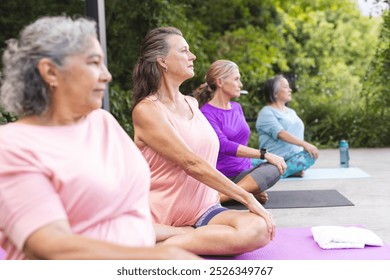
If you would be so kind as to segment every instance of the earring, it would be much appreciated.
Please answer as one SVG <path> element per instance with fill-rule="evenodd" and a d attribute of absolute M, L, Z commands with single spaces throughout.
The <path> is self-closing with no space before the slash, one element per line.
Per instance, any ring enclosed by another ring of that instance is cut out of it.
<path fill-rule="evenodd" d="M 56 88 L 55 83 L 51 82 L 50 82 L 49 84 L 49 88 L 50 90 L 54 90 L 55 86 Z"/>

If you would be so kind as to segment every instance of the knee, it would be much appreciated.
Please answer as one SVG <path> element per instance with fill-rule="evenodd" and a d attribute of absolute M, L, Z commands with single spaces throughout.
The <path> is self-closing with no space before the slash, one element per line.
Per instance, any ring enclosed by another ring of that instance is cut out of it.
<path fill-rule="evenodd" d="M 250 229 L 249 235 L 250 235 L 253 241 L 251 245 L 252 246 L 252 250 L 266 246 L 270 241 L 271 240 L 271 236 L 268 230 L 267 224 L 263 218 L 258 216 L 253 219 L 253 223 Z"/>
<path fill-rule="evenodd" d="M 241 242 L 244 250 L 247 252 L 266 246 L 270 242 L 271 238 L 270 233 L 268 232 L 266 223 L 264 219 L 258 216 L 253 216 L 252 218 L 243 229 L 240 230 L 240 234 L 239 239 Z"/>
<path fill-rule="evenodd" d="M 278 180 L 280 179 L 280 173 L 278 167 L 274 166 L 276 165 L 271 165 L 269 175 L 270 173 L 270 177 L 277 181 Z"/>
<path fill-rule="evenodd" d="M 274 165 L 270 165 L 267 172 L 266 177 L 267 177 L 265 181 L 266 181 L 266 185 L 264 190 L 265 190 L 271 187 L 279 181 L 281 177 L 281 175 L 278 168 Z"/>

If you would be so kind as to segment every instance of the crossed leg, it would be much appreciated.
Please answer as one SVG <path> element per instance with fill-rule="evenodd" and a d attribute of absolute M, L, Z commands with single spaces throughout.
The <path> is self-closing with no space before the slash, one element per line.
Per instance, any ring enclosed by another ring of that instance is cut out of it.
<path fill-rule="evenodd" d="M 173 235 L 158 244 L 171 245 L 175 245 L 199 255 L 235 255 L 251 251 L 264 246 L 270 242 L 270 234 L 268 233 L 266 224 L 263 218 L 247 211 L 232 210 L 228 210 L 218 214 L 209 221 L 208 225 L 191 230 L 185 229 L 181 234 Z"/>

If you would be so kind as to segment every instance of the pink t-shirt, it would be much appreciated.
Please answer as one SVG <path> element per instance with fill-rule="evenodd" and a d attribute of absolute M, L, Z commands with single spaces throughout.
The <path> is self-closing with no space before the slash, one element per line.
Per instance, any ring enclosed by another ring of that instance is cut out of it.
<path fill-rule="evenodd" d="M 128 246 L 151 246 L 155 244 L 155 236 L 148 201 L 148 196 L 150 185 L 150 172 L 147 164 L 142 155 L 130 138 L 111 115 L 103 110 L 95 110 L 78 124 L 66 126 L 37 126 L 18 123 L 11 123 L 0 127 L 0 246 L 6 250 L 8 259 L 25 259 L 22 249 L 27 238 L 37 229 L 58 220 L 68 220 L 74 233 L 92 238 Z"/>
<path fill-rule="evenodd" d="M 219 202 L 219 196 L 217 191 L 203 184 L 186 174 L 182 168 L 170 161 L 168 161 L 153 150 L 148 145 L 140 149 L 150 166 L 152 177 L 150 199 L 150 205 L 154 222 L 173 226 L 194 225 L 201 215 L 209 208 Z M 215 132 L 207 120 L 199 110 L 195 99 L 188 96 L 185 97 L 194 114 L 193 118 L 189 120 L 182 119 L 173 114 L 157 99 L 153 96 L 146 99 L 153 102 L 162 113 L 169 121 L 171 125 L 193 152 L 207 161 L 215 167 L 219 149 L 219 141 Z"/>

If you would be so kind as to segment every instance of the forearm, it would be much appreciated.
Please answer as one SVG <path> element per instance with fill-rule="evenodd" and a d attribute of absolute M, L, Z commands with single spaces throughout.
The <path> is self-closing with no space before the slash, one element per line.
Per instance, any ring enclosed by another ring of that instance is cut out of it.
<path fill-rule="evenodd" d="M 163 250 L 159 250 L 153 247 L 127 247 L 88 238 L 76 235 L 71 235 L 67 236 L 63 236 L 58 238 L 41 240 L 40 244 L 28 245 L 24 250 L 28 258 L 35 259 L 53 259 L 76 260 L 93 260 L 116 259 L 121 259 L 125 260 L 134 259 L 164 259 L 168 258 Z"/>
<path fill-rule="evenodd" d="M 73 259 L 77 260 L 86 259 L 90 260 L 105 259 L 168 259 L 176 257 L 170 254 L 172 250 L 164 248 L 146 247 L 135 247 L 123 246 L 108 242 L 78 235 L 73 234 L 66 220 L 54 222 L 39 229 L 30 235 L 27 239 L 23 250 L 27 257 L 31 259 Z"/>
<path fill-rule="evenodd" d="M 251 194 L 247 192 L 238 186 L 220 172 L 214 167 L 204 160 L 198 157 L 197 159 L 190 164 L 187 164 L 184 168 L 185 172 L 190 176 L 210 187 L 228 196 L 233 199 L 238 201 L 243 204 L 246 205 L 250 198 Z"/>
<path fill-rule="evenodd" d="M 255 158 L 260 158 L 260 150 L 258 149 L 256 149 L 242 145 L 239 145 L 238 147 L 236 156 L 238 157 Z"/>
<path fill-rule="evenodd" d="M 307 142 L 296 137 L 284 130 L 283 130 L 278 134 L 278 138 L 282 140 L 291 144 L 303 147 L 305 144 Z"/>

